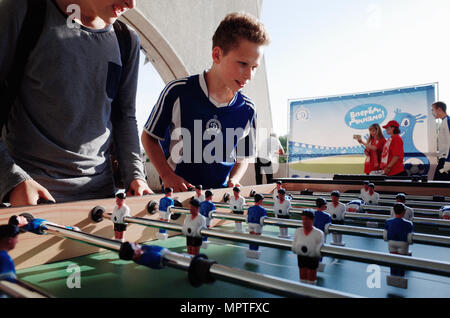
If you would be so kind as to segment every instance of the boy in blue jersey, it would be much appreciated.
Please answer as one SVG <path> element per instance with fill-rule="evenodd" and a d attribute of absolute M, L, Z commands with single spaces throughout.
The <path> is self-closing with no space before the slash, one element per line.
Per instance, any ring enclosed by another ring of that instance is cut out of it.
<path fill-rule="evenodd" d="M 7 225 L 0 225 L 0 280 L 7 280 L 13 282 L 15 281 L 16 275 L 14 263 L 12 259 L 8 253 L 10 250 L 14 249 L 18 241 L 19 228 L 15 225 L 9 224 Z"/>
<path fill-rule="evenodd" d="M 245 13 L 231 13 L 223 20 L 214 34 L 212 54 L 213 64 L 211 68 L 203 73 L 169 83 L 163 91 L 146 124 L 142 136 L 142 144 L 160 176 L 165 187 L 170 186 L 175 192 L 186 191 L 194 184 L 201 184 L 206 188 L 218 188 L 239 186 L 240 181 L 248 166 L 247 159 L 255 156 L 256 148 L 256 108 L 250 99 L 240 92 L 253 77 L 263 55 L 263 47 L 270 43 L 269 37 L 263 25 L 254 17 Z"/>
<path fill-rule="evenodd" d="M 394 206 L 395 217 L 386 221 L 383 237 L 388 243 L 389 252 L 393 254 L 409 255 L 409 244 L 412 244 L 412 236 L 414 228 L 412 222 L 404 219 L 406 208 L 404 204 L 400 203 L 396 203 Z M 406 280 L 402 278 L 406 272 L 402 269 L 391 267 L 391 276 L 387 276 L 388 285 L 393 285 L 398 287 L 407 288 Z"/>
<path fill-rule="evenodd" d="M 205 200 L 200 203 L 200 214 L 204 216 L 206 220 L 206 225 L 208 229 L 210 226 L 211 221 L 210 214 L 211 212 L 216 210 L 215 204 L 212 202 L 213 198 L 213 194 L 212 191 L 208 190 L 206 191 L 205 192 Z M 208 245 L 208 238 L 209 237 L 205 236 L 203 238 L 203 242 L 202 247 L 207 249 Z"/>
<path fill-rule="evenodd" d="M 173 192 L 173 188 L 168 187 L 164 189 L 165 195 L 164 197 L 160 199 L 159 206 L 159 208 L 160 220 L 163 221 L 167 222 L 170 218 L 170 207 L 174 207 L 174 201 L 171 197 Z M 162 239 L 163 240 L 167 239 L 167 230 L 163 229 L 160 229 L 158 235 L 157 234 L 158 239 Z"/>
<path fill-rule="evenodd" d="M 267 211 L 262 205 L 264 198 L 265 197 L 261 194 L 256 193 L 254 198 L 255 204 L 248 209 L 247 221 L 249 228 L 249 233 L 252 235 L 261 235 L 264 223 L 264 219 L 267 215 Z M 254 258 L 258 259 L 260 254 L 259 250 L 259 246 L 255 244 L 250 244 L 249 248 L 246 252 L 246 256 L 249 258 Z"/>

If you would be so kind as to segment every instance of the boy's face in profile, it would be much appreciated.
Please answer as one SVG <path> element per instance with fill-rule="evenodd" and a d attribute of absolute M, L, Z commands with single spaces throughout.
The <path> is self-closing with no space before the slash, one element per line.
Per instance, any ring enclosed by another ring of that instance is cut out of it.
<path fill-rule="evenodd" d="M 110 24 L 114 23 L 117 18 L 129 9 L 134 9 L 136 2 L 136 0 L 97 0 L 93 3 L 95 3 L 99 11 L 99 16 L 106 22 Z"/>
<path fill-rule="evenodd" d="M 243 89 L 248 82 L 253 79 L 256 70 L 260 64 L 261 57 L 263 56 L 263 46 L 244 39 L 241 39 L 238 46 L 229 50 L 225 56 L 223 49 L 216 47 L 213 50 L 213 59 L 216 66 L 219 71 L 219 75 L 224 85 L 229 89 L 235 93 L 240 90 Z"/>

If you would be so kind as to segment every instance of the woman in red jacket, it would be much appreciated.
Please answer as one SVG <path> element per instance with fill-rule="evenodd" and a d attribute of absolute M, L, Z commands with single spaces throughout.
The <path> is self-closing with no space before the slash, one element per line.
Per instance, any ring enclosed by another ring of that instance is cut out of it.
<path fill-rule="evenodd" d="M 369 127 L 369 133 L 370 135 L 366 143 L 359 136 L 358 142 L 363 145 L 364 145 L 365 149 L 366 161 L 365 159 L 364 173 L 369 174 L 373 171 L 376 171 L 380 169 L 380 163 L 382 151 L 386 140 L 383 135 L 381 128 L 378 124 L 374 124 Z"/>
<path fill-rule="evenodd" d="M 391 121 L 385 126 L 382 127 L 386 129 L 387 134 L 391 136 L 386 142 L 384 146 L 381 158 L 380 169 L 384 170 L 384 174 L 390 176 L 406 176 L 403 164 L 404 156 L 403 141 L 400 135 L 399 123 L 395 121 Z"/>

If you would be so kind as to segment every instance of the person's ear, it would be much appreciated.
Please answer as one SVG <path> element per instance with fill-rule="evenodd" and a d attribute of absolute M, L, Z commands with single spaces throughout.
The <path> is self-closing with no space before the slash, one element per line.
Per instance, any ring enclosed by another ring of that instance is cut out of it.
<path fill-rule="evenodd" d="M 213 48 L 212 55 L 213 62 L 216 64 L 220 64 L 220 62 L 224 54 L 223 50 L 219 47 L 217 46 Z"/>

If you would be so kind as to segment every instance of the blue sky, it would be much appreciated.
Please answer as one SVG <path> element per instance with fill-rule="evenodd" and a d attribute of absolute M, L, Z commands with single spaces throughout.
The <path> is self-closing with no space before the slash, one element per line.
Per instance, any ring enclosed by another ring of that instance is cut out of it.
<path fill-rule="evenodd" d="M 296 99 L 363 92 L 384 89 L 439 82 L 439 98 L 450 105 L 450 0 L 339 0 L 319 0 L 315 1 L 293 0 L 263 0 L 262 14 L 261 19 L 271 34 L 272 43 L 265 51 L 265 57 L 274 129 L 280 135 L 287 134 L 287 107 L 289 99 Z M 138 89 L 138 110 L 139 126 L 142 127 L 164 85 L 152 65 L 148 64 L 140 70 L 140 75 L 146 81 L 140 81 Z M 148 87 L 154 88 L 149 92 Z"/>

